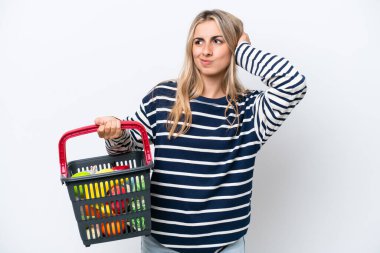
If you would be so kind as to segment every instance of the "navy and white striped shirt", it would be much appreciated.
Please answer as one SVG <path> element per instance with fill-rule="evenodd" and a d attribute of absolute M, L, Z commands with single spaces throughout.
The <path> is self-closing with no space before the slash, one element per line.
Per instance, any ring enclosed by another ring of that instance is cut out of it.
<path fill-rule="evenodd" d="M 126 119 L 140 122 L 146 127 L 150 140 L 154 146 L 154 167 L 151 184 L 152 222 L 152 236 L 165 246 L 179 252 L 211 253 L 236 241 L 246 234 L 250 221 L 251 208 L 252 180 L 256 155 L 260 148 L 280 126 L 306 93 L 305 77 L 284 58 L 257 49 L 243 41 L 236 49 L 236 63 L 252 74 L 259 77 L 269 88 L 265 91 L 254 90 L 240 96 L 238 102 L 240 125 L 239 132 L 236 136 L 237 120 L 232 126 L 228 123 L 234 121 L 235 113 L 231 106 L 227 114 L 228 122 L 225 116 L 225 109 L 228 103 L 225 97 L 216 99 L 212 99 L 201 96 L 191 100 L 192 122 L 191 127 L 187 133 L 168 140 L 168 132 L 166 126 L 168 115 L 175 100 L 177 84 L 171 81 L 161 83 L 154 87 L 144 99 L 134 116 Z M 107 151 L 111 154 L 142 148 L 141 139 L 137 130 L 125 131 L 120 138 L 106 142 Z"/>

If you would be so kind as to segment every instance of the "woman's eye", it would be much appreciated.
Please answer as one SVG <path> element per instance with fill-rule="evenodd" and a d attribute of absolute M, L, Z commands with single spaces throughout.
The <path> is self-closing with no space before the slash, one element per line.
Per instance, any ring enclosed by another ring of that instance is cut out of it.
<path fill-rule="evenodd" d="M 195 40 L 194 43 L 196 45 L 201 45 L 202 43 L 202 41 L 200 40 Z"/>
<path fill-rule="evenodd" d="M 214 43 L 218 44 L 222 44 L 223 42 L 223 41 L 219 39 L 215 39 L 214 42 Z"/>

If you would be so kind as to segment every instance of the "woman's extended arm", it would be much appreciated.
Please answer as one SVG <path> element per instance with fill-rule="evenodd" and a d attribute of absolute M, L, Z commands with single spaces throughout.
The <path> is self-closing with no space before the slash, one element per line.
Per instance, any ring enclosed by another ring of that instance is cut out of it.
<path fill-rule="evenodd" d="M 264 84 L 270 88 L 265 91 L 257 93 L 257 97 L 252 108 L 254 116 L 255 127 L 262 144 L 266 142 L 281 125 L 293 109 L 305 95 L 307 90 L 304 76 L 286 59 L 258 49 L 251 45 L 247 35 L 243 34 L 235 51 L 236 58 L 236 64 L 252 74 L 261 78 Z"/>
<path fill-rule="evenodd" d="M 99 137 L 106 139 L 106 149 L 108 153 L 112 155 L 122 153 L 133 150 L 142 150 L 143 146 L 140 132 L 134 129 L 130 130 L 121 130 L 120 125 L 120 120 L 114 117 L 108 116 L 104 117 L 99 117 L 95 119 L 95 124 L 99 125 L 98 132 Z M 131 121 L 137 121 L 141 123 L 145 128 L 147 132 L 150 142 L 153 142 L 154 137 L 152 125 L 153 125 L 155 114 L 153 113 L 154 107 L 154 100 L 149 93 L 143 100 L 135 114 L 131 117 L 126 117 L 125 121 L 126 120 Z"/>

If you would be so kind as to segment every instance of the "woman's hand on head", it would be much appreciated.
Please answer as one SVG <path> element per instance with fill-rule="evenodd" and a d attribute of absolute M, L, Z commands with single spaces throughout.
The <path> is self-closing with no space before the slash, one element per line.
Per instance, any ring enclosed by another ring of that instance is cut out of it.
<path fill-rule="evenodd" d="M 122 135 L 121 122 L 120 120 L 115 117 L 111 116 L 105 116 L 101 117 L 97 117 L 95 120 L 95 124 L 99 126 L 97 131 L 98 135 L 100 138 L 109 139 L 113 139 L 118 138 Z"/>
<path fill-rule="evenodd" d="M 250 39 L 247 33 L 243 32 L 238 42 L 238 46 L 241 42 L 245 41 L 249 43 L 250 45 L 251 43 Z"/>

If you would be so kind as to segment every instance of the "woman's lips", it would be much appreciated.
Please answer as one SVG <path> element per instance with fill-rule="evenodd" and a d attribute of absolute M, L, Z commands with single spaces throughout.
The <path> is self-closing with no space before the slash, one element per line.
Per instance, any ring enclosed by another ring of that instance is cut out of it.
<path fill-rule="evenodd" d="M 202 66 L 203 65 L 208 66 L 209 65 L 213 62 L 209 60 L 203 60 L 201 59 Z"/>

